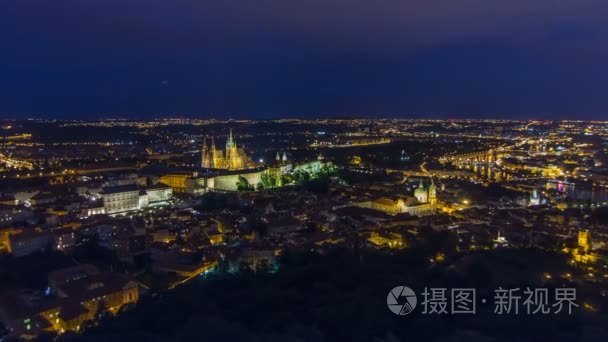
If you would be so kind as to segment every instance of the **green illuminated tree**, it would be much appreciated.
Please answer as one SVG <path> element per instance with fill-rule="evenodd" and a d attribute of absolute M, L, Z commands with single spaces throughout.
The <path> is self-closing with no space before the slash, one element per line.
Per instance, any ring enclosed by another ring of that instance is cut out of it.
<path fill-rule="evenodd" d="M 285 174 L 280 177 L 280 182 L 279 186 L 282 186 L 290 184 L 294 182 L 294 177 L 290 174 Z"/>
<path fill-rule="evenodd" d="M 311 179 L 311 175 L 307 172 L 302 170 L 298 170 L 293 173 L 293 179 L 296 184 L 302 184 L 310 180 Z"/>
<path fill-rule="evenodd" d="M 250 191 L 254 190 L 253 186 L 249 184 L 249 181 L 244 177 L 239 175 L 236 184 L 238 192 L 239 191 Z"/>
<path fill-rule="evenodd" d="M 261 181 L 265 189 L 266 188 L 271 188 L 275 187 L 280 186 L 278 177 L 269 173 L 263 173 L 261 176 Z"/>

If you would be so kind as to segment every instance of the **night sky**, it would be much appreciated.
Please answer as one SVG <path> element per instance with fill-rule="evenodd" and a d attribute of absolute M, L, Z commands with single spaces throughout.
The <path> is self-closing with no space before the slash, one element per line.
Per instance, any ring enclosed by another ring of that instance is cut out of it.
<path fill-rule="evenodd" d="M 158 117 L 180 115 L 225 117 L 296 117 L 334 116 L 451 117 L 580 118 L 608 120 L 608 0 L 151 0 L 0 0 L 0 117 L 10 117 L 96 118 L 106 116 Z"/>

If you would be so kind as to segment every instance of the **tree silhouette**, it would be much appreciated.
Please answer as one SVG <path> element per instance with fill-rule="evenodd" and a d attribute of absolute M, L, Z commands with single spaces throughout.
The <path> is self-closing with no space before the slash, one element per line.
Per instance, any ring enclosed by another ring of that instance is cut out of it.
<path fill-rule="evenodd" d="M 253 187 L 246 178 L 240 175 L 239 174 L 236 184 L 238 192 L 239 191 L 252 191 L 253 189 Z"/>

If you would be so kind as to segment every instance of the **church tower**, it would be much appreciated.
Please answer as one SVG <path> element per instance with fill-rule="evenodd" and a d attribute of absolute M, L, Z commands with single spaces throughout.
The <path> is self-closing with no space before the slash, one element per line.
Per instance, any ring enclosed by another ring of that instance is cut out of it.
<path fill-rule="evenodd" d="M 247 163 L 245 154 L 243 150 L 239 149 L 233 137 L 232 129 L 231 128 L 228 138 L 226 142 L 226 148 L 224 154 L 224 168 L 233 170 L 237 170 L 245 168 Z"/>
<path fill-rule="evenodd" d="M 236 144 L 234 142 L 233 136 L 232 129 L 230 129 L 229 134 L 229 136 L 226 143 L 226 151 L 227 151 L 233 148 L 233 147 L 236 148 Z"/>
<path fill-rule="evenodd" d="M 227 164 L 227 168 L 230 169 L 238 169 L 240 168 L 238 164 L 238 156 L 236 143 L 235 143 L 233 138 L 232 129 L 230 129 L 229 137 L 228 138 L 226 142 L 225 155 L 225 160 Z"/>
<path fill-rule="evenodd" d="M 588 230 L 580 230 L 577 237 L 578 243 L 578 247 L 581 252 L 581 253 L 586 254 L 584 253 L 589 253 L 591 249 L 591 243 L 590 234 Z"/>
<path fill-rule="evenodd" d="M 207 136 L 203 137 L 203 142 L 201 154 L 201 167 L 204 168 L 212 168 L 212 157 L 207 144 Z"/>
<path fill-rule="evenodd" d="M 212 137 L 211 140 L 211 153 L 213 162 L 212 164 L 212 168 L 220 168 L 222 167 L 222 163 L 220 162 L 220 158 L 221 158 L 218 154 L 218 152 L 215 145 L 214 137 Z"/>
<path fill-rule="evenodd" d="M 428 190 L 428 201 L 429 203 L 434 205 L 437 201 L 436 194 L 436 187 L 434 183 L 431 178 L 431 184 Z"/>

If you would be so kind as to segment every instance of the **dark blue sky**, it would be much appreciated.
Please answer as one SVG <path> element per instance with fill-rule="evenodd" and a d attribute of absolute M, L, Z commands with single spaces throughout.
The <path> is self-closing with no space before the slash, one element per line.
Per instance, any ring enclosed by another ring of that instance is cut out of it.
<path fill-rule="evenodd" d="M 351 115 L 417 117 L 491 117 L 608 119 L 608 0 L 595 0 L 287 0 L 0 0 L 0 117 L 42 116 L 53 117 L 149 116 L 182 115 L 225 117 L 261 117 Z"/>

